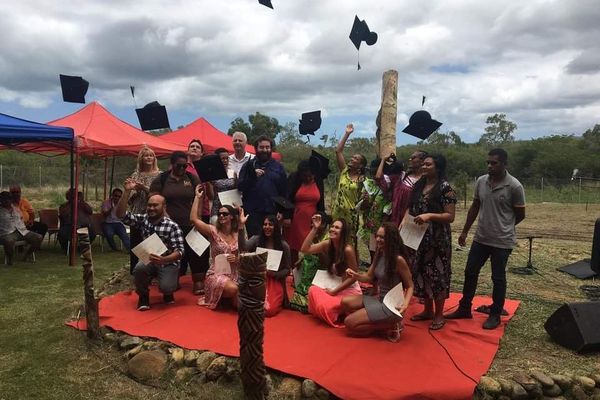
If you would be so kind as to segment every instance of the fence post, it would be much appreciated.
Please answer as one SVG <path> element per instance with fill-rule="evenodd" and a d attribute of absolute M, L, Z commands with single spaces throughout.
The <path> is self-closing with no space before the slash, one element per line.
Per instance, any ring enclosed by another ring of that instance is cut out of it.
<path fill-rule="evenodd" d="M 582 180 L 580 176 L 579 181 L 579 188 L 578 193 L 579 201 L 577 202 L 581 203 L 581 196 Z"/>
<path fill-rule="evenodd" d="M 542 175 L 541 180 L 541 198 L 540 202 L 544 203 L 543 202 L 544 185 L 544 178 Z"/>
<path fill-rule="evenodd" d="M 42 172 L 41 165 L 38 166 L 39 170 L 39 187 L 41 190 L 42 186 Z"/>

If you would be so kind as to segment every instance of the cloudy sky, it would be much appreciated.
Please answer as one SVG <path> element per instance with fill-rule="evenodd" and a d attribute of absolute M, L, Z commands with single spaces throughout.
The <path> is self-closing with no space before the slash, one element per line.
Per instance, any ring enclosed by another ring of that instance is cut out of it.
<path fill-rule="evenodd" d="M 398 103 L 398 132 L 405 126 L 411 113 L 421 108 L 421 95 L 428 96 L 424 107 L 443 124 L 441 132 L 453 130 L 468 142 L 476 141 L 483 132 L 486 115 L 503 112 L 518 125 L 517 137 L 522 139 L 560 133 L 579 134 L 600 121 L 600 9 L 597 0 L 558 1 L 404 0 L 272 0 L 275 10 L 259 5 L 256 0 L 135 0 L 81 0 L 77 1 L 23 0 L 0 5 L 0 112 L 43 122 L 56 119 L 80 109 L 81 105 L 61 102 L 58 74 L 81 75 L 91 83 L 86 101 L 97 100 L 119 117 L 139 127 L 129 86 L 135 86 L 137 106 L 156 100 L 167 106 L 172 128 L 190 123 L 201 115 L 225 132 L 231 120 L 258 111 L 278 118 L 281 123 L 297 120 L 302 112 L 322 109 L 323 125 L 318 134 L 342 133 L 346 122 L 354 122 L 358 136 L 373 136 L 375 117 L 380 104 L 382 72 L 392 68 L 399 72 Z M 360 58 L 362 69 L 357 71 L 357 53 L 348 36 L 356 13 L 380 37 L 374 46 L 361 45 Z M 398 144 L 415 143 L 417 139 L 398 133 Z"/>

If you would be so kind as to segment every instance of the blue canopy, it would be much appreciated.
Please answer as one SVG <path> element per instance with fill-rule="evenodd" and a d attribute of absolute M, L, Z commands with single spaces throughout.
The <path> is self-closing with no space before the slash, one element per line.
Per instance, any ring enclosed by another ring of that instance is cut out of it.
<path fill-rule="evenodd" d="M 23 143 L 40 142 L 69 141 L 73 141 L 74 135 L 73 129 L 68 127 L 57 127 L 21 119 L 0 113 L 0 144 L 7 145 L 15 145 Z"/>

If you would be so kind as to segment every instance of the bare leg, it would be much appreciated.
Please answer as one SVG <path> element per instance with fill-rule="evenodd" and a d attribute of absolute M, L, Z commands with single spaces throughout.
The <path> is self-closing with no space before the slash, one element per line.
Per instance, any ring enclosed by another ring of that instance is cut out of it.
<path fill-rule="evenodd" d="M 434 300 L 435 307 L 435 311 L 432 323 L 436 325 L 443 324 L 444 318 L 443 313 L 444 309 L 445 299 L 441 298 L 442 299 L 438 299 Z"/>
<path fill-rule="evenodd" d="M 222 297 L 231 299 L 233 307 L 237 309 L 238 307 L 238 286 L 236 283 L 231 280 L 229 280 L 225 285 L 222 293 Z"/>
<path fill-rule="evenodd" d="M 365 308 L 359 310 L 354 312 L 347 317 L 344 322 L 349 335 L 356 337 L 367 337 L 378 331 L 384 331 L 393 328 L 394 323 L 372 323 L 369 319 Z"/>
<path fill-rule="evenodd" d="M 415 321 L 426 320 L 430 320 L 434 318 L 433 300 L 428 298 L 424 300 L 424 308 L 422 312 L 411 317 L 411 320 Z"/>
<path fill-rule="evenodd" d="M 353 295 L 351 296 L 346 296 L 342 298 L 341 303 L 341 310 L 342 314 L 348 315 L 364 307 L 363 302 L 363 295 Z"/>

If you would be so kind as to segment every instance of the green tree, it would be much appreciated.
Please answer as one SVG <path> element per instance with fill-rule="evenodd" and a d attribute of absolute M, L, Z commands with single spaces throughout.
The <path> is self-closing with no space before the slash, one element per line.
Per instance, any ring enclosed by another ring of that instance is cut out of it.
<path fill-rule="evenodd" d="M 231 135 L 236 131 L 245 132 L 248 138 L 248 143 L 252 144 L 260 135 L 265 135 L 274 140 L 281 130 L 282 128 L 277 119 L 261 113 L 257 112 L 254 114 L 248 116 L 248 122 L 245 122 L 242 118 L 238 117 L 231 122 L 231 126 L 227 133 Z"/>
<path fill-rule="evenodd" d="M 243 132 L 248 136 L 252 130 L 252 127 L 240 117 L 236 117 L 230 124 L 230 127 L 228 131 L 228 135 L 233 135 L 233 133 L 239 131 L 239 132 Z"/>
<path fill-rule="evenodd" d="M 481 137 L 478 143 L 487 147 L 513 142 L 514 140 L 513 132 L 517 129 L 517 125 L 514 122 L 507 120 L 505 114 L 494 114 L 486 118 L 486 124 L 489 124 L 485 128 L 485 132 Z"/>
<path fill-rule="evenodd" d="M 293 122 L 288 122 L 282 126 L 278 136 L 277 144 L 278 148 L 286 147 L 290 147 L 297 146 L 305 144 L 299 133 L 297 128 L 297 124 Z"/>
<path fill-rule="evenodd" d="M 437 146 L 446 147 L 450 145 L 463 145 L 464 143 L 458 134 L 457 135 L 454 131 L 450 131 L 446 133 L 442 133 L 437 131 L 432 134 L 425 140 L 419 142 L 419 145 L 426 144 Z"/>
<path fill-rule="evenodd" d="M 596 124 L 594 128 L 586 130 L 582 135 L 584 143 L 586 148 L 593 151 L 600 151 L 600 125 Z"/>

